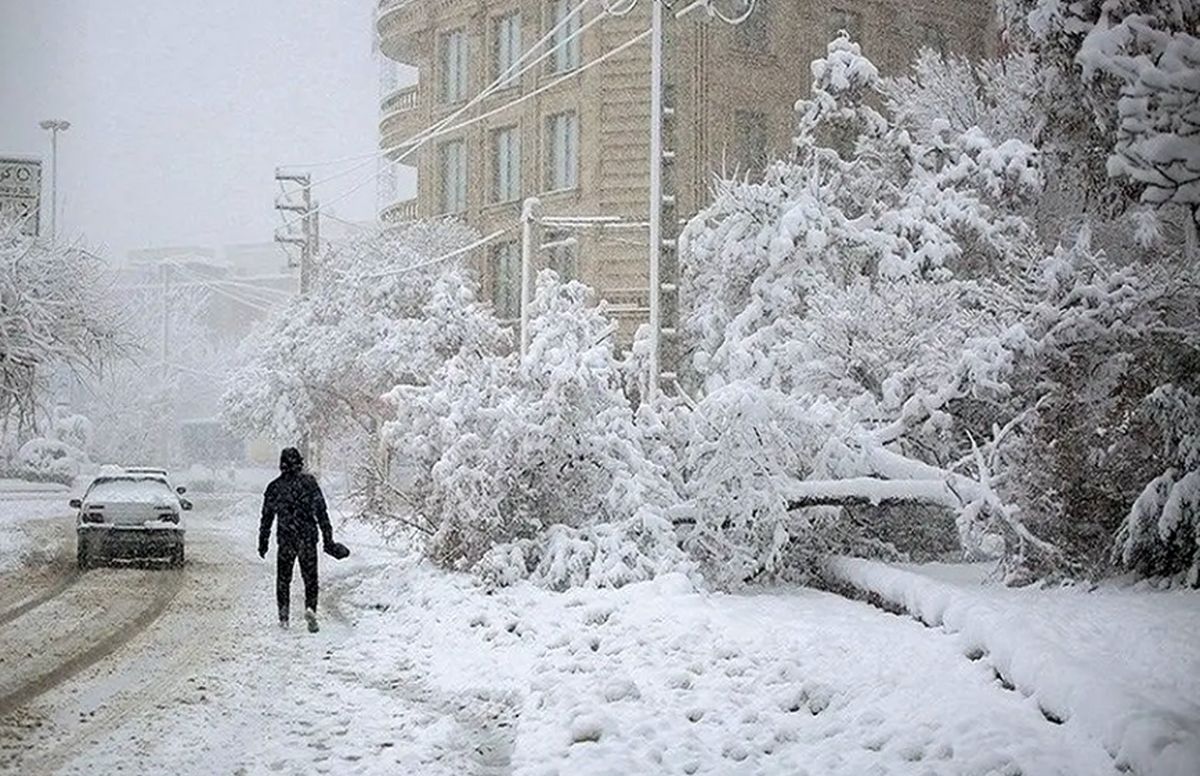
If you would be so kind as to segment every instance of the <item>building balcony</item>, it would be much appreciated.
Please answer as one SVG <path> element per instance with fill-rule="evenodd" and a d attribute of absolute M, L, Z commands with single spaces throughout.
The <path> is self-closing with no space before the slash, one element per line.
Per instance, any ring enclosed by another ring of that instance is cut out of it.
<path fill-rule="evenodd" d="M 392 60 L 406 64 L 415 64 L 414 45 L 422 23 L 420 9 L 429 0 L 380 0 L 376 17 L 376 28 L 379 38 L 380 50 Z"/>
<path fill-rule="evenodd" d="M 383 208 L 380 214 L 380 219 L 383 224 L 389 226 L 397 225 L 416 220 L 418 216 L 417 205 L 417 198 L 413 197 L 395 202 Z"/>
<path fill-rule="evenodd" d="M 408 86 L 401 87 L 392 91 L 383 97 L 380 109 L 381 117 L 385 118 L 394 113 L 402 113 L 413 109 L 417 106 L 418 88 L 416 84 Z"/>
<path fill-rule="evenodd" d="M 380 147 L 386 150 L 386 155 L 393 159 L 408 148 L 407 141 L 426 127 L 418 107 L 419 88 L 415 85 L 392 91 L 381 103 L 381 115 L 379 127 Z M 415 159 L 408 163 L 415 164 Z"/>

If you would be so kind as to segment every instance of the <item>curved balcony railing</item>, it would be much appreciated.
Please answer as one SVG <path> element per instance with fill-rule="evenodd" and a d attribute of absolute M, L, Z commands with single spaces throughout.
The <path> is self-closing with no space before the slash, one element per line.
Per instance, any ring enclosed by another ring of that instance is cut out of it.
<path fill-rule="evenodd" d="M 383 53 L 394 60 L 402 62 L 411 62 L 411 52 L 410 46 L 413 42 L 409 35 L 413 30 L 404 32 L 404 21 L 410 12 L 420 6 L 417 0 L 380 0 L 375 20 L 376 31 L 379 36 L 380 47 Z"/>
<path fill-rule="evenodd" d="M 380 220 L 386 225 L 396 225 L 418 219 L 417 208 L 417 198 L 411 198 L 397 201 L 383 208 L 380 214 Z"/>
<path fill-rule="evenodd" d="M 418 94 L 418 85 L 410 85 L 392 91 L 383 97 L 381 101 L 380 112 L 382 117 L 386 118 L 393 114 L 400 113 L 413 109 L 417 106 Z"/>

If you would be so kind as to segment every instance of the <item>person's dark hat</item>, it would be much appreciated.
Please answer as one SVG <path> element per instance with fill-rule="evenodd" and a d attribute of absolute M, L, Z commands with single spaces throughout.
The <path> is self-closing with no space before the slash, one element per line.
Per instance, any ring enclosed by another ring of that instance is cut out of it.
<path fill-rule="evenodd" d="M 290 471 L 300 471 L 303 467 L 303 458 L 299 450 L 294 447 L 287 447 L 282 450 L 280 457 L 280 470 L 285 472 Z"/>
<path fill-rule="evenodd" d="M 338 542 L 330 542 L 324 546 L 325 553 L 338 560 L 346 559 L 351 554 L 349 548 Z"/>

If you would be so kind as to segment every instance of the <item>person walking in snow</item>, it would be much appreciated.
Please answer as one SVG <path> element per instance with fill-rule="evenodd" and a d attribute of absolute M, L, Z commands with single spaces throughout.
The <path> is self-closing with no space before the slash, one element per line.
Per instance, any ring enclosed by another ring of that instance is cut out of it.
<path fill-rule="evenodd" d="M 319 631 L 316 615 L 318 599 L 318 531 L 327 552 L 335 557 L 344 557 L 349 551 L 334 541 L 324 496 L 315 477 L 304 470 L 303 456 L 295 447 L 282 449 L 280 460 L 280 475 L 268 485 L 264 494 L 259 532 L 258 552 L 261 559 L 267 554 L 272 522 L 277 522 L 277 559 L 276 592 L 280 627 L 288 626 L 290 589 L 294 566 L 298 559 L 305 592 L 305 616 L 309 632 Z"/>

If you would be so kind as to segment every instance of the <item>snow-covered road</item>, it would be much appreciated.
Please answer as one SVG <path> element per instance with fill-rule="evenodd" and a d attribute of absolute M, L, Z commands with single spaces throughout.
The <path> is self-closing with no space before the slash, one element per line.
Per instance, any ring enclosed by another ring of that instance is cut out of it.
<path fill-rule="evenodd" d="M 256 501 L 248 498 L 199 507 L 190 526 L 188 566 L 181 572 L 105 568 L 71 578 L 70 566 L 24 578 L 37 601 L 6 621 L 0 608 L 0 656 L 12 656 L 0 674 L 0 695 L 15 698 L 0 715 L 0 773 L 25 774 L 308 774 L 775 774 L 823 776 L 890 774 L 1097 776 L 1116 773 L 1111 756 L 1076 727 L 1047 721 L 1036 701 L 1004 688 L 986 661 L 969 659 L 956 641 L 919 623 L 826 593 L 800 589 L 744 596 L 698 593 L 680 576 L 611 591 L 550 593 L 526 586 L 490 592 L 465 577 L 432 569 L 401 549 L 385 547 L 360 528 L 342 531 L 356 554 L 343 564 L 323 559 L 323 631 L 279 630 L 273 623 L 272 566 L 253 555 Z M 54 517 L 42 527 L 68 531 L 70 524 Z M 78 657 L 106 637 L 104 649 Z"/>

